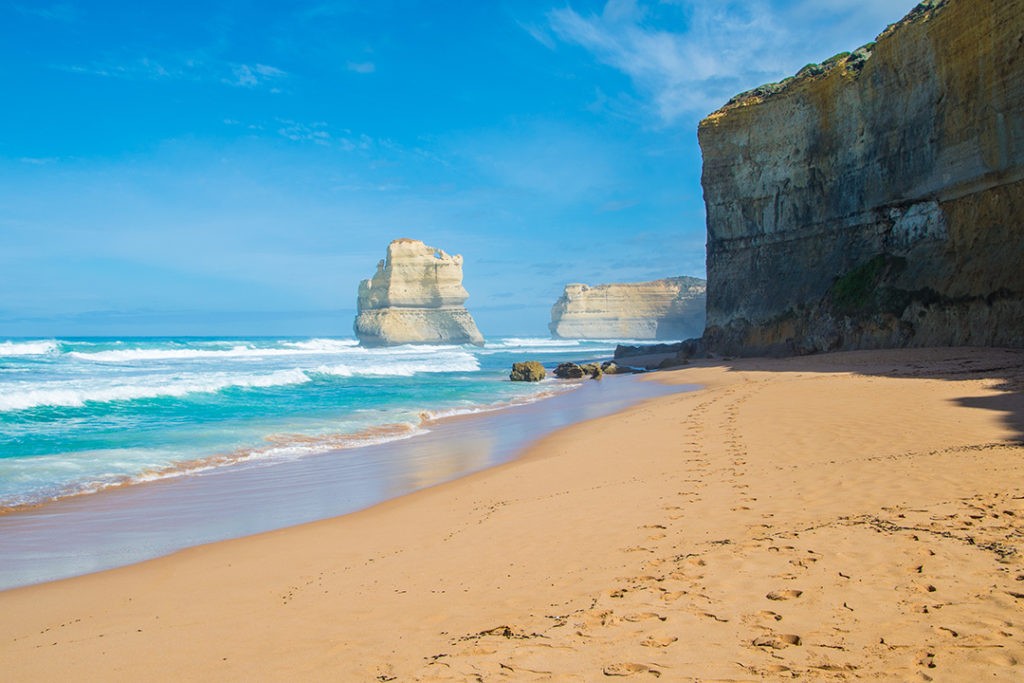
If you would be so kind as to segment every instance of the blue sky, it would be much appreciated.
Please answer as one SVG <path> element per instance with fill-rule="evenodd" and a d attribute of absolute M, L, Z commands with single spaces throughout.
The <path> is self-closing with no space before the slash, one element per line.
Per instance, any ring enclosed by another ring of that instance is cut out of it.
<path fill-rule="evenodd" d="M 704 274 L 704 222 L 696 123 L 733 95 L 868 41 L 916 4 L 908 0 L 688 0 L 373 2 L 47 2 L 0 1 L 0 336 L 195 334 L 350 335 L 358 280 L 371 276 L 390 239 L 410 236 L 464 257 L 468 304 L 484 333 L 545 335 L 549 310 L 565 283 L 625 281 Z"/>

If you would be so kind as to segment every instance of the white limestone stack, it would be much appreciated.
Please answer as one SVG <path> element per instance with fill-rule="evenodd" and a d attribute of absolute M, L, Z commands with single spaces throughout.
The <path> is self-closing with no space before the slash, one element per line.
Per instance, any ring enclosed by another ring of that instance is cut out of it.
<path fill-rule="evenodd" d="M 674 277 L 649 282 L 605 284 L 594 286 L 582 284 L 570 284 L 565 287 L 563 295 L 553 306 L 549 328 L 553 337 L 591 339 L 672 339 L 679 340 L 699 336 L 703 333 L 705 317 L 706 282 L 700 279 L 688 277 Z"/>
<path fill-rule="evenodd" d="M 386 259 L 379 261 L 374 278 L 360 282 L 354 331 L 361 344 L 368 346 L 384 346 L 402 344 L 483 344 L 484 340 L 473 319 L 464 304 L 469 295 L 462 283 L 462 256 L 448 254 L 417 240 L 397 239 L 389 244 Z"/>

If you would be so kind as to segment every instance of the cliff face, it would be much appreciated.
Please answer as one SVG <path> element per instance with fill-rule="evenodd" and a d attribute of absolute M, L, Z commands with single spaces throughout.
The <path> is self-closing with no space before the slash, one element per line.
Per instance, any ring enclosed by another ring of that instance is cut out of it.
<path fill-rule="evenodd" d="M 452 256 L 416 240 L 400 239 L 389 243 L 386 259 L 379 262 L 374 277 L 360 282 L 357 305 L 358 313 L 354 324 L 355 334 L 363 345 L 389 345 L 409 343 L 464 343 L 483 344 L 483 339 L 472 317 L 464 306 L 468 293 L 462 285 L 462 256 Z"/>
<path fill-rule="evenodd" d="M 797 77 L 741 95 L 700 123 L 699 137 L 704 156 L 703 183 L 708 215 L 708 294 L 706 339 L 711 347 L 726 353 L 803 352 L 840 349 L 937 345 L 1024 345 L 1024 0 L 930 0 L 879 36 L 877 43 L 802 70 Z"/>
<path fill-rule="evenodd" d="M 590 287 L 584 284 L 570 284 L 566 286 L 563 295 L 552 308 L 552 317 L 549 329 L 554 337 L 594 339 L 682 339 L 700 335 L 704 327 L 705 311 L 705 281 L 696 278 L 676 277 L 641 283 L 607 284 Z"/>

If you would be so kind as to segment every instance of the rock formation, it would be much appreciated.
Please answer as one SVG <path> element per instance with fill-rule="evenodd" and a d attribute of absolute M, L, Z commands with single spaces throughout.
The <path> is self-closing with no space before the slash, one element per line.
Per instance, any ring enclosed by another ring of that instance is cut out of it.
<path fill-rule="evenodd" d="M 1024 345 L 1024 0 L 929 0 L 883 32 L 875 43 L 802 70 L 793 78 L 740 95 L 699 124 L 699 138 L 704 156 L 703 184 L 707 205 L 707 344 L 723 353 L 798 353 L 840 349 L 937 345 Z"/>
<path fill-rule="evenodd" d="M 700 335 L 704 328 L 705 310 L 705 282 L 697 278 L 675 277 L 648 282 L 621 284 L 605 284 L 592 287 L 584 284 L 569 284 L 552 309 L 549 328 L 553 337 L 591 339 L 680 339 Z"/>
<path fill-rule="evenodd" d="M 483 344 L 483 339 L 472 317 L 463 305 L 469 295 L 462 285 L 462 256 L 452 256 L 416 240 L 399 239 L 389 243 L 386 259 L 379 262 L 374 277 L 360 282 L 357 305 L 358 311 L 354 326 L 355 333 L 361 344 L 372 346 L 418 343 Z"/>
<path fill-rule="evenodd" d="M 578 364 L 571 362 L 563 362 L 556 367 L 553 374 L 560 379 L 580 379 L 586 377 L 594 379 L 600 379 L 604 373 L 601 365 L 594 363 Z"/>
<path fill-rule="evenodd" d="M 514 362 L 509 377 L 510 381 L 533 382 L 544 380 L 546 376 L 546 370 L 540 362 L 536 361 Z"/>

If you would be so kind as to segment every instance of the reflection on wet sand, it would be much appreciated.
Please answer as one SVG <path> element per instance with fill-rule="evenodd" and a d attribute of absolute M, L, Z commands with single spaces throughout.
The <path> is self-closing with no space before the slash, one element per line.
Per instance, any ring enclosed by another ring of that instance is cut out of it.
<path fill-rule="evenodd" d="M 400 462 L 395 462 L 388 478 L 392 486 L 384 497 L 392 498 L 414 490 L 430 487 L 458 477 L 466 473 L 479 470 L 488 466 L 488 456 L 495 451 L 496 440 L 492 434 L 464 430 L 463 435 L 450 440 L 426 439 L 409 449 L 412 453 Z"/>

